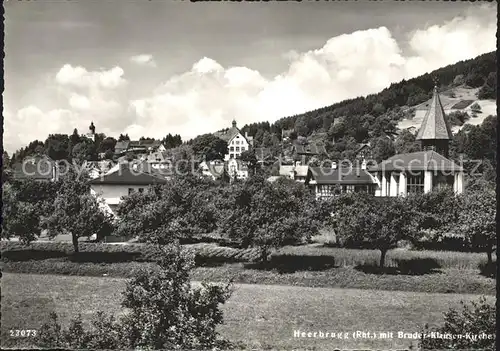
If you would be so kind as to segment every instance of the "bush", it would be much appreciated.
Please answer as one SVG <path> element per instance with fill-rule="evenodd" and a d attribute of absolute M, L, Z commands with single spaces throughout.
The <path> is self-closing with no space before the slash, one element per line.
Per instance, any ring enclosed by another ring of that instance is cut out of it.
<path fill-rule="evenodd" d="M 445 315 L 445 322 L 443 326 L 433 331 L 443 334 L 449 334 L 460 337 L 447 339 L 441 338 L 421 338 L 421 345 L 422 349 L 470 349 L 495 350 L 496 318 L 496 313 L 495 306 L 487 303 L 483 296 L 478 302 L 474 302 L 469 306 L 462 302 L 462 311 L 460 312 L 454 309 L 450 309 Z M 486 334 L 486 338 L 468 338 L 467 335 L 481 336 Z M 430 331 L 426 325 L 424 334 L 429 334 Z"/>
<path fill-rule="evenodd" d="M 38 339 L 39 346 L 51 348 L 92 349 L 123 349 L 127 348 L 183 350 L 204 349 L 217 347 L 222 343 L 215 328 L 224 321 L 220 307 L 231 295 L 230 285 L 222 286 L 203 283 L 200 288 L 192 288 L 188 272 L 194 267 L 194 257 L 177 245 L 162 248 L 162 257 L 157 265 L 139 270 L 128 283 L 123 295 L 122 307 L 127 309 L 127 313 L 118 320 L 101 312 L 97 312 L 89 328 L 85 329 L 80 315 L 71 321 L 68 329 L 62 328 L 55 313 L 50 316 L 50 321 L 41 327 Z"/>

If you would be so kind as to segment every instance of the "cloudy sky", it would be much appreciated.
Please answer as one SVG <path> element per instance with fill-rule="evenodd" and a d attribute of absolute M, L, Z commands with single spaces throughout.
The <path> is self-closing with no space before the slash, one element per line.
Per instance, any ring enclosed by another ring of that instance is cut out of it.
<path fill-rule="evenodd" d="M 179 133 L 184 139 L 229 126 L 234 117 L 240 126 L 257 121 L 271 121 L 354 97 L 377 92 L 394 82 L 413 77 L 449 64 L 495 50 L 496 8 L 493 4 L 434 2 L 382 2 L 222 3 L 198 3 L 166 1 L 78 1 L 62 2 L 38 0 L 34 2 L 10 1 L 5 3 L 5 39 L 4 146 L 9 153 L 35 139 L 44 140 L 49 133 L 71 133 L 75 126 L 81 132 L 87 132 L 90 121 L 94 121 L 97 131 L 116 137 L 121 133 L 128 133 L 133 139 L 141 136 L 162 137 L 169 133 Z"/>

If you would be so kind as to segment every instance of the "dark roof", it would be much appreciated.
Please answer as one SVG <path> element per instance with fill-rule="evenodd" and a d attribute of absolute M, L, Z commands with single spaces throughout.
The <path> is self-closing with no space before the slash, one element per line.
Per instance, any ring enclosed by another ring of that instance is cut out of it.
<path fill-rule="evenodd" d="M 313 143 L 311 144 L 304 145 L 300 144 L 296 144 L 294 145 L 295 153 L 301 155 L 299 154 L 310 155 L 316 155 L 327 154 L 326 150 L 324 145 L 320 145 Z"/>
<path fill-rule="evenodd" d="M 27 158 L 21 163 L 17 163 L 13 165 L 13 175 L 14 179 L 27 179 L 50 180 L 56 178 L 56 162 L 50 158 L 45 156 L 39 156 L 35 157 L 31 157 Z"/>
<path fill-rule="evenodd" d="M 365 170 L 360 168 L 348 167 L 329 168 L 323 167 L 309 167 L 306 183 L 308 183 L 312 180 L 316 180 L 316 184 L 328 184 L 351 185 L 367 185 L 376 184 L 376 180 Z"/>
<path fill-rule="evenodd" d="M 241 132 L 239 128 L 236 127 L 236 124 L 233 120 L 233 126 L 226 131 L 223 131 L 214 133 L 215 136 L 229 143 L 233 138 L 240 134 L 244 137 L 249 145 L 253 139 L 253 137 L 247 137 Z"/>
<path fill-rule="evenodd" d="M 130 147 L 158 147 L 161 145 L 161 141 L 157 140 L 140 140 L 138 141 L 130 141 Z"/>
<path fill-rule="evenodd" d="M 115 146 L 115 150 L 117 149 L 121 149 L 126 150 L 128 148 L 130 141 L 118 141 Z"/>
<path fill-rule="evenodd" d="M 369 167 L 369 171 L 421 171 L 425 170 L 434 171 L 463 171 L 463 168 L 457 165 L 457 164 L 434 151 L 430 150 L 431 151 L 423 151 L 396 155 L 386 160 L 375 166 Z"/>
<path fill-rule="evenodd" d="M 144 168 L 143 163 L 136 163 L 137 168 L 134 169 L 134 163 L 122 163 L 115 172 L 110 173 L 98 178 L 94 179 L 89 182 L 91 184 L 122 185 L 144 185 L 163 184 L 168 181 L 153 172 L 148 172 L 148 168 Z"/>
<path fill-rule="evenodd" d="M 360 152 L 362 150 L 367 147 L 369 147 L 372 145 L 369 143 L 364 143 L 366 144 L 361 144 L 356 150 L 355 152 L 356 154 Z"/>
<path fill-rule="evenodd" d="M 437 89 L 435 86 L 432 100 L 428 109 L 425 115 L 421 126 L 416 138 L 416 140 L 440 139 L 449 140 L 453 138 L 452 133 L 444 112 L 443 106 L 442 106 Z"/>

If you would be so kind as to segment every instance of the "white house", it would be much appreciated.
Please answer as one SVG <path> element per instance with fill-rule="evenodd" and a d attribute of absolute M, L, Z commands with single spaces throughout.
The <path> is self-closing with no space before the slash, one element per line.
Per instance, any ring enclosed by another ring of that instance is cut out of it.
<path fill-rule="evenodd" d="M 143 192 L 148 190 L 151 185 L 162 184 L 167 183 L 167 180 L 154 172 L 143 171 L 142 167 L 136 167 L 132 164 L 123 163 L 118 165 L 117 169 L 100 177 L 93 179 L 89 182 L 91 194 L 103 200 L 103 209 L 114 215 L 118 204 L 122 201 L 122 197 L 132 194 L 134 192 Z"/>
<path fill-rule="evenodd" d="M 214 180 L 221 178 L 225 173 L 225 165 L 223 161 L 221 160 L 213 160 L 215 161 L 210 161 L 208 162 L 204 161 L 199 164 L 199 169 L 203 176 L 211 177 Z"/>
<path fill-rule="evenodd" d="M 253 147 L 253 137 L 248 136 L 248 133 L 242 134 L 242 132 L 237 128 L 235 119 L 233 120 L 231 128 L 226 131 L 215 133 L 216 136 L 226 141 L 228 145 L 228 154 L 226 154 L 224 160 L 227 161 L 233 158 L 238 158 L 244 152 L 250 150 L 251 147 Z"/>

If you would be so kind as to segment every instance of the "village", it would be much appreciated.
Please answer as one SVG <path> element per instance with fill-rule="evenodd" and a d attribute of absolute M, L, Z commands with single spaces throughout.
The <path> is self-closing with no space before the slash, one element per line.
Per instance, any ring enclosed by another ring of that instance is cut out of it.
<path fill-rule="evenodd" d="M 170 2 L 101 2 L 7 2 L 2 180 L 1 293 L 1 349 L 128 350 L 494 350 L 498 339 L 496 294 L 497 264 L 497 56 L 495 50 L 496 12 L 491 4 L 358 2 L 221 4 Z"/>
<path fill-rule="evenodd" d="M 432 98 L 416 138 L 421 144 L 421 151 L 405 154 L 398 154 L 378 164 L 370 157 L 369 145 L 362 145 L 357 153 L 355 162 L 336 160 L 329 160 L 324 146 L 313 144 L 292 144 L 292 157 L 280 156 L 278 160 L 272 159 L 269 150 L 265 148 L 254 148 L 252 137 L 242 133 L 234 120 L 230 129 L 215 134 L 227 143 L 227 152 L 221 160 L 194 162 L 191 166 L 191 171 L 215 180 L 226 178 L 230 181 L 249 179 L 249 164 L 241 159 L 241 155 L 246 152 L 254 153 L 257 163 L 266 164 L 278 163 L 278 176 L 270 176 L 267 180 L 271 182 L 283 177 L 303 183 L 312 189 L 318 198 L 327 198 L 337 194 L 353 192 L 364 192 L 379 196 L 404 196 L 408 193 L 428 193 L 434 188 L 449 186 L 459 195 L 464 192 L 464 172 L 463 168 L 447 158 L 450 143 L 453 137 L 436 86 Z M 177 169 L 166 152 L 165 146 L 158 140 L 142 140 L 138 141 L 118 141 L 114 150 L 117 160 L 84 161 L 82 165 L 73 165 L 90 176 L 91 191 L 93 195 L 103 198 L 109 212 L 113 213 L 122 198 L 136 191 L 143 192 L 150 186 L 156 184 L 165 184 Z M 30 157 L 21 164 L 14 165 L 14 178 L 20 179 L 28 177 L 33 179 L 53 181 L 58 179 L 61 170 L 55 161 L 48 158 Z M 312 166 L 308 163 L 315 157 L 326 157 L 329 167 Z M 86 138 L 95 139 L 95 127 L 92 121 Z M 131 154 L 134 158 L 129 160 Z"/>

